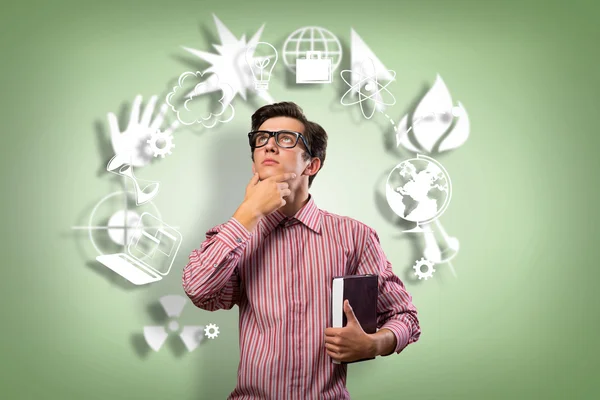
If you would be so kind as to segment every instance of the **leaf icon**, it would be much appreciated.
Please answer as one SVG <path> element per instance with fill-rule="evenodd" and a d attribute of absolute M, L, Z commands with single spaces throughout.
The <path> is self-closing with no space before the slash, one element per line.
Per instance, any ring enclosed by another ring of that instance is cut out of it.
<path fill-rule="evenodd" d="M 453 149 L 459 147 L 465 143 L 468 138 L 470 131 L 470 121 L 467 113 L 462 104 L 458 101 L 458 107 L 453 109 L 453 113 L 458 120 L 457 121 L 449 135 L 441 142 L 438 152 L 441 152 Z"/>
<path fill-rule="evenodd" d="M 259 58 L 255 59 L 255 66 L 259 68 L 259 69 L 263 69 L 267 67 L 270 63 L 270 59 L 265 57 L 266 58 Z"/>
<path fill-rule="evenodd" d="M 450 116 L 452 108 L 452 99 L 449 90 L 438 73 L 435 83 L 422 99 L 414 112 L 412 118 L 414 135 L 419 144 L 430 154 L 438 141 L 445 133 L 452 123 L 452 118 L 439 118 L 444 115 Z"/>

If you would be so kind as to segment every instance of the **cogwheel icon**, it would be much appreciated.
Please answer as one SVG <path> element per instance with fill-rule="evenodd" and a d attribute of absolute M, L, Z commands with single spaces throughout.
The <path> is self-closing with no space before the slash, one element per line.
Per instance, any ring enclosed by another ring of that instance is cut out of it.
<path fill-rule="evenodd" d="M 424 258 L 421 258 L 421 259 L 417 261 L 413 267 L 414 270 L 419 279 L 423 279 L 427 280 L 429 278 L 433 276 L 433 272 L 435 272 L 435 269 L 433 268 L 434 264 L 433 262 L 428 260 Z M 427 268 L 425 272 L 423 272 L 421 268 L 423 266 L 427 266 Z"/>
<path fill-rule="evenodd" d="M 158 129 L 155 133 L 151 134 L 151 138 L 146 141 L 150 146 L 150 148 L 154 154 L 154 158 L 160 156 L 163 158 L 168 154 L 172 154 L 171 149 L 175 147 L 173 143 L 173 136 L 169 133 L 162 132 Z M 159 142 L 161 142 L 161 146 L 159 148 Z"/>
<path fill-rule="evenodd" d="M 208 338 L 213 339 L 217 337 L 219 333 L 219 329 L 217 325 L 210 323 L 212 324 L 208 324 L 204 329 L 205 334 Z M 211 334 L 211 330 L 212 328 L 213 332 Z"/>

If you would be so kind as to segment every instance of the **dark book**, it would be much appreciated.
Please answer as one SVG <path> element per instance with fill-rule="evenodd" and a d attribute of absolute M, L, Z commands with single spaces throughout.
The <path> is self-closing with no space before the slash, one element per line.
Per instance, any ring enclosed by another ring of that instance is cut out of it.
<path fill-rule="evenodd" d="M 347 324 L 347 319 L 343 308 L 344 300 L 348 300 L 358 321 L 365 333 L 372 334 L 377 333 L 377 311 L 378 289 L 378 275 L 367 274 L 365 275 L 351 275 L 338 277 L 334 277 L 332 283 L 331 312 L 331 326 L 335 328 L 345 327 Z M 357 360 L 350 363 L 374 359 L 374 357 Z M 337 364 L 342 364 L 334 360 L 333 362 Z M 349 363 L 343 362 L 344 365 Z"/>

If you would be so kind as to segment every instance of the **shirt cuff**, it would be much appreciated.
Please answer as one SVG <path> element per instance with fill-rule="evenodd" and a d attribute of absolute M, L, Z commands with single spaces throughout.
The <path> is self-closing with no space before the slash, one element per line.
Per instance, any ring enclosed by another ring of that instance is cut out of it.
<path fill-rule="evenodd" d="M 243 243 L 247 242 L 252 235 L 238 220 L 232 217 L 229 221 L 223 224 L 222 228 L 219 232 L 218 237 L 230 250 L 233 250 L 240 246 Z"/>
<path fill-rule="evenodd" d="M 409 343 L 410 333 L 409 329 L 406 324 L 401 321 L 397 320 L 388 320 L 380 329 L 386 328 L 393 332 L 396 338 L 396 347 L 394 351 L 387 356 L 394 353 L 400 353 Z"/>

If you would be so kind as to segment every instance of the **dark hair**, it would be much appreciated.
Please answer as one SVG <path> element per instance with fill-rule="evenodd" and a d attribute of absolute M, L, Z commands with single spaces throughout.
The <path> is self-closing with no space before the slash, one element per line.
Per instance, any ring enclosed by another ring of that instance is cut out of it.
<path fill-rule="evenodd" d="M 251 130 L 256 131 L 266 120 L 276 117 L 288 117 L 293 118 L 303 123 L 304 127 L 303 135 L 307 142 L 313 156 L 320 159 L 321 163 L 320 171 L 324 164 L 326 155 L 327 139 L 327 133 L 320 125 L 307 119 L 302 110 L 298 105 L 292 102 L 281 102 L 264 106 L 258 109 L 251 117 Z M 310 160 L 310 156 L 305 150 L 302 155 L 305 161 Z M 318 173 L 318 170 L 316 174 L 309 177 L 309 188 L 312 182 Z M 254 162 L 254 151 L 251 149 L 251 157 Z"/>

